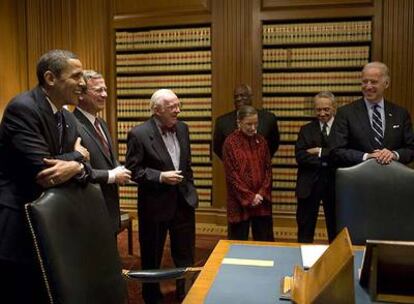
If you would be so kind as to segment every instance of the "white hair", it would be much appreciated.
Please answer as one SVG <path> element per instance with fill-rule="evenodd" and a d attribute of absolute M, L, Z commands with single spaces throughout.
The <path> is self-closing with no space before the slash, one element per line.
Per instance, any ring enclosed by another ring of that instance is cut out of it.
<path fill-rule="evenodd" d="M 155 107 L 159 106 L 163 106 L 165 101 L 166 97 L 170 97 L 172 96 L 176 98 L 177 98 L 176 94 L 171 90 L 169 89 L 159 89 L 152 94 L 150 101 L 150 109 L 153 114 L 154 112 Z"/>
<path fill-rule="evenodd" d="M 384 63 L 377 61 L 373 62 L 371 62 L 366 64 L 363 68 L 362 72 L 369 70 L 367 69 L 375 68 L 379 69 L 382 73 L 383 74 L 384 80 L 389 81 L 390 79 L 389 71 L 388 67 Z"/>

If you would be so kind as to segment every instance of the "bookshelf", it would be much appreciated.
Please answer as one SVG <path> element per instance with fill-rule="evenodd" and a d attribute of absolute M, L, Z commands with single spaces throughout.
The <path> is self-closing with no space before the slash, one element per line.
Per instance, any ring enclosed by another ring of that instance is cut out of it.
<path fill-rule="evenodd" d="M 194 177 L 201 206 L 207 207 L 211 206 L 212 180 L 211 147 L 211 133 L 212 128 L 211 113 L 211 36 L 210 25 L 201 25 L 187 25 L 156 28 L 127 28 L 117 29 L 115 33 L 115 52 L 117 124 L 118 148 L 120 161 L 125 163 L 125 156 L 127 148 L 127 134 L 131 128 L 145 121 L 150 117 L 149 102 L 151 95 L 156 89 L 165 88 L 172 89 L 180 99 L 181 107 L 180 119 L 189 125 Z M 137 195 L 137 186 L 121 186 L 120 191 L 120 203 L 123 210 L 136 211 Z"/>
<path fill-rule="evenodd" d="M 330 91 L 336 95 L 338 107 L 357 99 L 360 95 L 360 75 L 363 65 L 369 62 L 371 50 L 372 36 L 372 22 L 370 18 L 355 20 L 313 20 L 265 22 L 262 27 L 262 80 L 263 108 L 272 112 L 278 117 L 281 142 L 279 149 L 272 160 L 273 170 L 273 212 L 293 217 L 296 213 L 296 199 L 295 194 L 297 167 L 295 156 L 295 144 L 300 127 L 310 121 L 314 117 L 312 97 L 321 91 Z"/>

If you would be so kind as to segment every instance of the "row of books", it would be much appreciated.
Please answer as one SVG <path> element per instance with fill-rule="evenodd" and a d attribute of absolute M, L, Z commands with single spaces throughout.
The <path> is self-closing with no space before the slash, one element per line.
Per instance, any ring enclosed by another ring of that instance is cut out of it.
<path fill-rule="evenodd" d="M 190 135 L 190 139 L 202 139 L 211 140 L 211 132 L 212 126 L 211 121 L 185 121 L 189 127 Z M 117 134 L 119 140 L 126 140 L 128 132 L 134 127 L 143 123 L 143 121 L 118 121 L 117 126 Z"/>
<path fill-rule="evenodd" d="M 181 64 L 159 65 L 150 65 L 132 66 L 128 66 L 116 67 L 116 74 L 142 73 L 165 72 L 165 73 L 170 72 L 180 72 L 185 71 L 192 72 L 211 71 L 211 63 L 195 63 L 197 64 L 189 63 Z"/>
<path fill-rule="evenodd" d="M 211 118 L 211 114 L 212 114 L 211 110 L 185 110 L 181 109 L 182 112 L 179 115 L 180 118 L 204 118 L 208 119 Z M 143 118 L 150 117 L 151 114 L 149 110 L 131 110 L 125 111 L 119 110 L 117 112 L 118 114 L 118 118 L 132 118 L 136 117 Z"/>
<path fill-rule="evenodd" d="M 134 65 L 138 66 L 143 65 L 163 65 L 193 63 L 211 63 L 211 51 L 188 51 L 184 52 L 164 52 L 158 53 L 118 54 L 116 56 L 116 66 L 129 66 Z"/>
<path fill-rule="evenodd" d="M 295 189 L 296 185 L 296 181 L 280 181 L 274 180 L 272 184 L 272 186 L 274 189 L 278 189 L 282 188 L 287 189 Z"/>
<path fill-rule="evenodd" d="M 336 67 L 359 67 L 369 62 L 369 46 L 355 46 L 351 47 L 345 46 L 340 47 L 290 48 L 264 49 L 263 52 L 263 68 L 313 68 Z"/>
<path fill-rule="evenodd" d="M 296 204 L 297 200 L 296 201 L 295 191 L 291 190 L 292 191 L 286 190 L 273 190 L 272 193 L 272 202 L 275 203 L 283 203 L 288 204 L 286 203 Z"/>
<path fill-rule="evenodd" d="M 202 88 L 206 87 L 211 88 L 211 74 L 195 74 L 191 75 L 162 75 L 140 76 L 118 76 L 116 80 L 117 86 L 118 89 L 127 88 L 133 89 L 136 88 L 151 88 L 168 87 L 173 89 L 176 88 L 195 88 L 199 87 Z"/>
<path fill-rule="evenodd" d="M 116 31 L 116 51 L 129 50 L 141 50 L 146 49 L 150 50 L 155 49 L 183 48 L 204 47 L 210 46 L 211 42 L 211 34 L 210 27 L 199 27 L 195 28 L 173 29 L 144 30 L 136 31 Z"/>
<path fill-rule="evenodd" d="M 371 21 L 343 21 L 339 22 L 326 22 L 304 23 L 274 24 L 263 25 L 263 45 L 306 43 L 317 43 L 367 41 L 371 41 L 372 37 L 371 32 Z"/>
<path fill-rule="evenodd" d="M 279 168 L 273 167 L 272 170 L 272 175 L 274 178 L 274 180 L 283 181 L 296 181 L 297 169 L 298 168 L 292 167 L 285 167 L 287 168 L 281 167 L 277 167 Z"/>

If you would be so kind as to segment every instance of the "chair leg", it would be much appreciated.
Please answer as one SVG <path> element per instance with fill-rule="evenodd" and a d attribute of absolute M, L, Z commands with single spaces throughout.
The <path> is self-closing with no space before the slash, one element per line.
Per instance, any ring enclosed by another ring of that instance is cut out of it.
<path fill-rule="evenodd" d="M 131 218 L 128 224 L 127 230 L 128 234 L 128 253 L 129 255 L 133 255 L 133 237 L 132 224 L 132 220 Z"/>

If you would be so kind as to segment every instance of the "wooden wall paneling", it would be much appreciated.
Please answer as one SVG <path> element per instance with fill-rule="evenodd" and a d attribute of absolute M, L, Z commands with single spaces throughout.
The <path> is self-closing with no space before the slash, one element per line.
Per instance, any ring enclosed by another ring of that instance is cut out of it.
<path fill-rule="evenodd" d="M 24 91 L 28 88 L 26 52 L 26 36 L 25 13 L 25 3 L 22 1 L 5 0 L 0 2 L 0 37 L 3 37 L 0 41 L 0 119 L 9 100 L 14 96 Z"/>
<path fill-rule="evenodd" d="M 71 20 L 72 1 L 68 0 L 26 0 L 27 35 L 27 50 L 29 81 L 30 88 L 37 84 L 36 73 L 35 73 L 37 61 L 42 54 L 51 49 L 61 48 L 71 50 L 72 25 Z"/>
<path fill-rule="evenodd" d="M 409 0 L 383 0 L 383 52 L 382 57 L 383 62 L 387 64 L 390 69 L 391 79 L 391 85 L 387 92 L 387 97 L 393 101 L 407 108 L 413 117 L 414 111 L 414 91 L 413 87 L 414 79 L 414 47 L 413 43 L 414 29 L 414 3 Z"/>
<path fill-rule="evenodd" d="M 73 35 L 72 50 L 78 55 L 82 62 L 84 69 L 92 69 L 102 73 L 106 80 L 108 88 L 112 91 L 114 87 L 110 87 L 110 72 L 111 68 L 110 51 L 110 46 L 111 42 L 110 35 L 110 21 L 112 17 L 110 2 L 109 0 L 91 0 L 87 1 L 79 0 L 75 0 L 72 10 Z M 105 119 L 108 109 L 115 107 L 115 99 L 108 98 L 105 112 L 101 113 Z M 113 136 L 117 133 L 112 133 Z"/>
<path fill-rule="evenodd" d="M 258 67 L 255 63 L 253 49 L 257 49 L 257 45 L 253 45 L 253 17 L 252 12 L 254 5 L 254 1 L 248 0 L 212 0 L 211 4 L 212 16 L 212 35 L 213 65 L 212 69 L 213 89 L 213 121 L 220 115 L 233 110 L 233 90 L 236 85 L 242 83 L 246 83 L 253 86 L 256 95 L 258 90 L 257 83 Z M 224 172 L 221 161 L 214 155 L 213 160 L 213 206 L 219 208 L 225 208 L 226 195 Z"/>
<path fill-rule="evenodd" d="M 181 12 L 187 11 L 191 12 L 196 11 L 209 10 L 209 0 L 156 0 L 158 1 L 150 0 L 143 0 L 139 1 L 133 0 L 114 0 L 114 14 L 117 15 L 145 14 L 156 12 L 159 16 L 160 13 L 169 13 L 178 11 Z"/>

